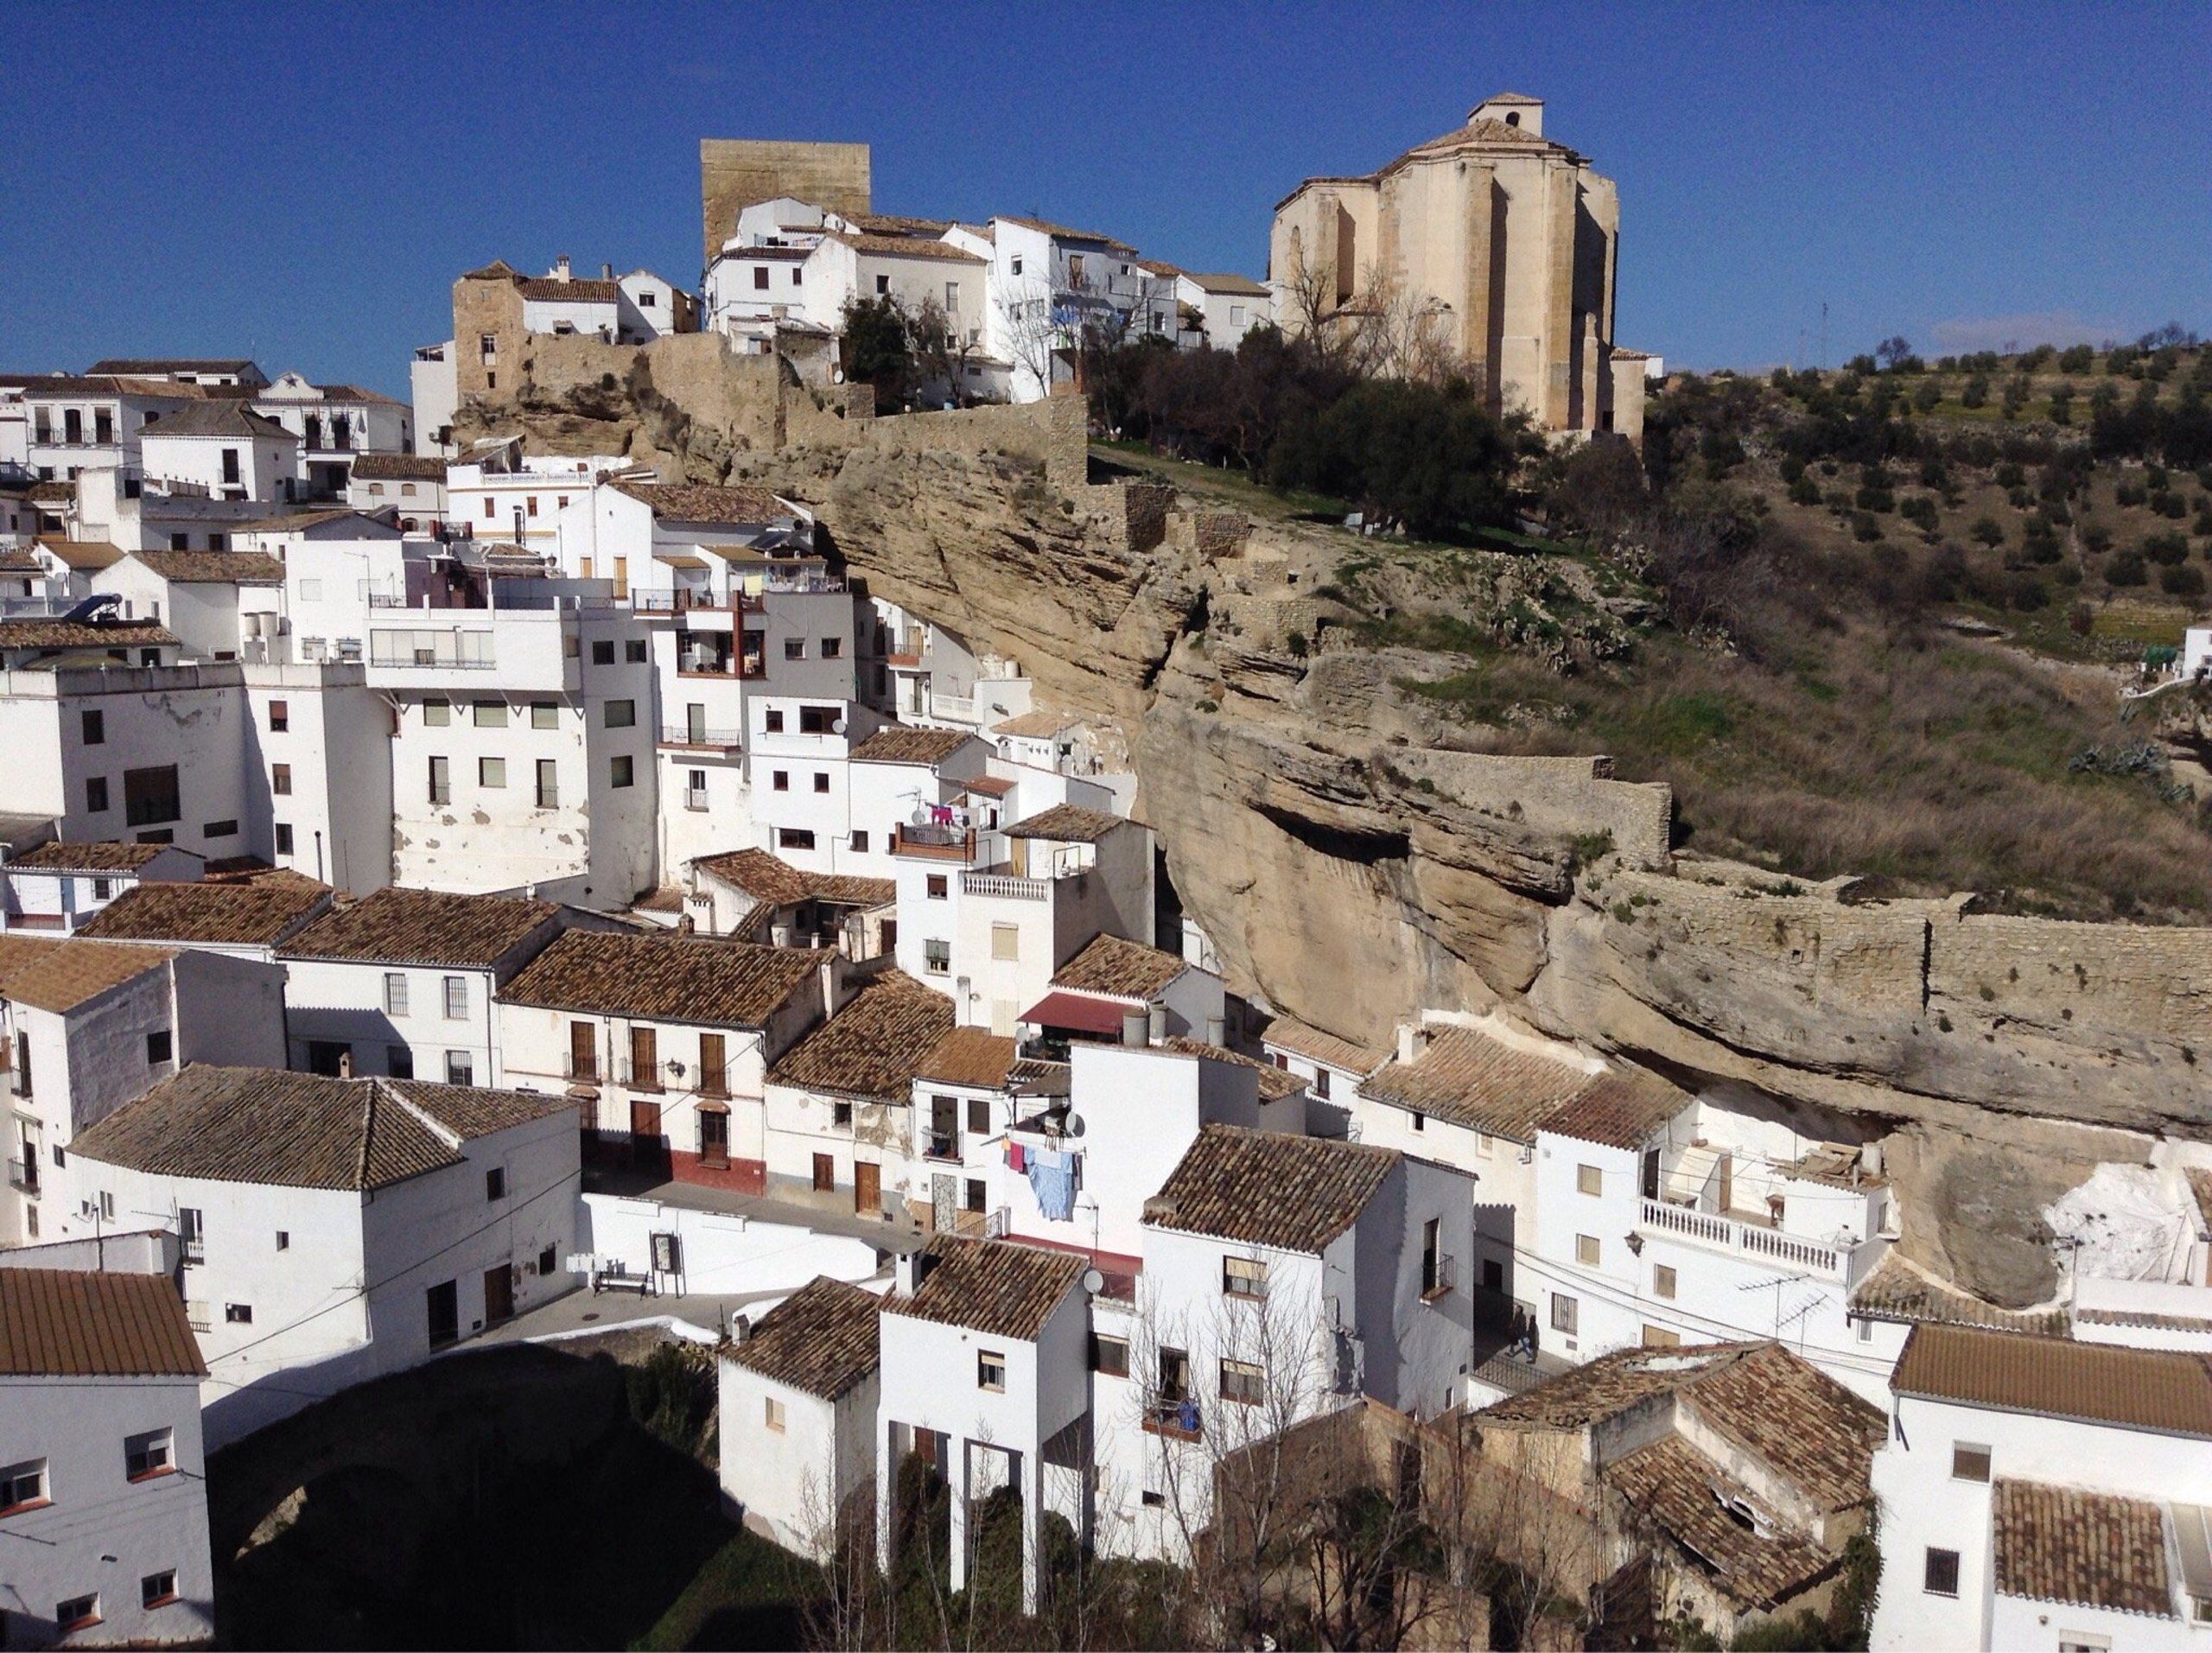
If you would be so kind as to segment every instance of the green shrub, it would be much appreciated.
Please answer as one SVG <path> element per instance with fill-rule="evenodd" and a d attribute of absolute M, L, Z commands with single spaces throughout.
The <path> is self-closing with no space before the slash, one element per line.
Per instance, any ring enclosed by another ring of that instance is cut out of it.
<path fill-rule="evenodd" d="M 2106 566 L 2106 577 L 2108 583 L 2116 588 L 2140 587 L 2145 583 L 2146 575 L 2144 559 L 2139 551 L 2128 550 L 2114 556 Z"/>
<path fill-rule="evenodd" d="M 2159 576 L 2160 588 L 2168 594 L 2190 598 L 2201 597 L 2206 590 L 2206 582 L 2202 571 L 2192 563 L 2163 568 Z"/>
<path fill-rule="evenodd" d="M 1978 518 L 1968 531 L 1970 537 L 1985 545 L 1993 547 L 2002 544 L 2005 537 L 2003 527 L 1993 518 L 1986 515 Z"/>
<path fill-rule="evenodd" d="M 2188 544 L 2185 537 L 2178 532 L 2163 532 L 2146 537 L 2141 543 L 2140 550 L 2148 560 L 2159 565 L 2170 567 L 2182 563 L 2188 556 Z"/>
<path fill-rule="evenodd" d="M 2094 353 L 2090 346 L 2084 344 L 2069 346 L 2057 356 L 2056 364 L 2059 371 L 2071 374 L 2087 373 L 2093 366 Z"/>

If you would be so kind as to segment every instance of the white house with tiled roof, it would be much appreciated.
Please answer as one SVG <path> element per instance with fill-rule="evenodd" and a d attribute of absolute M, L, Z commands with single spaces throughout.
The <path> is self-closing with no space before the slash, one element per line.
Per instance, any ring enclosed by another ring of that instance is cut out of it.
<path fill-rule="evenodd" d="M 2197 1353 L 2118 1348 L 2009 1332 L 1925 1324 L 1913 1332 L 1889 1385 L 1890 1434 L 1872 1461 L 1883 1565 L 1870 1644 L 1878 1649 L 2202 1649 L 2212 1626 L 2212 1365 Z"/>
<path fill-rule="evenodd" d="M 0 929 L 71 934 L 112 900 L 143 882 L 197 882 L 202 875 L 205 858 L 174 845 L 112 841 L 83 843 L 51 841 L 0 864 Z"/>
<path fill-rule="evenodd" d="M 300 495 L 300 442 L 296 434 L 239 400 L 226 397 L 192 402 L 140 429 L 141 461 L 147 486 L 156 492 L 240 501 L 288 501 Z"/>
<path fill-rule="evenodd" d="M 38 1264 L 35 1252 L 9 1254 L 0 1267 L 0 1529 L 7 1552 L 0 1600 L 0 1641 L 11 1647 L 210 1645 L 215 1632 L 200 1393 L 205 1368 L 172 1282 L 159 1274 L 90 1272 Z"/>
<path fill-rule="evenodd" d="M 79 1137 L 72 1154 L 79 1186 L 133 1222 L 173 1230 L 184 1248 L 183 1296 L 210 1371 L 205 1389 L 209 1442 L 219 1446 L 341 1388 L 412 1365 L 572 1287 L 566 1261 L 575 1250 L 580 1173 L 573 1112 L 562 1097 L 383 1078 L 340 1079 L 295 1072 L 193 1065 Z"/>

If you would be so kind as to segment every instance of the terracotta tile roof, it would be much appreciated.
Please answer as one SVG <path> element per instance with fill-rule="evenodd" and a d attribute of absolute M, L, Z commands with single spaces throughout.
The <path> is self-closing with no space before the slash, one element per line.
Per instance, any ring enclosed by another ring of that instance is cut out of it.
<path fill-rule="evenodd" d="M 982 265 L 988 262 L 977 255 L 948 243 L 920 238 L 834 232 L 826 232 L 822 238 L 850 247 L 856 251 L 874 255 L 906 257 Z"/>
<path fill-rule="evenodd" d="M 679 913 L 683 909 L 684 896 L 680 886 L 664 884 L 631 903 L 632 911 L 661 913 Z"/>
<path fill-rule="evenodd" d="M 744 1341 L 728 1349 L 723 1357 L 738 1366 L 826 1400 L 836 1401 L 878 1370 L 881 1300 L 851 1284 L 823 1276 L 802 1287 L 766 1314 Z"/>
<path fill-rule="evenodd" d="M 899 971 L 887 970 L 869 980 L 849 1002 L 787 1051 L 766 1076 L 770 1084 L 815 1092 L 888 1103 L 909 1103 L 915 1073 L 953 1025 L 955 1013 L 950 999 Z"/>
<path fill-rule="evenodd" d="M 1257 1095 L 1262 1103 L 1282 1100 L 1306 1089 L 1306 1081 L 1284 1069 L 1213 1044 L 1181 1036 L 1170 1036 L 1160 1040 L 1157 1047 L 1185 1055 L 1204 1058 L 1249 1068 L 1256 1071 Z"/>
<path fill-rule="evenodd" d="M 549 901 L 429 891 L 394 886 L 380 889 L 329 914 L 293 940 L 283 951 L 287 958 L 344 960 L 476 968 L 492 968 L 557 919 L 559 908 Z"/>
<path fill-rule="evenodd" d="M 1988 1303 L 1926 1274 L 1892 1247 L 1849 1297 L 1849 1312 L 1860 1318 L 1899 1322 L 1929 1322 L 2055 1337 L 2067 1336 L 2068 1322 L 2065 1310 L 2015 1311 Z"/>
<path fill-rule="evenodd" d="M 1004 1088 L 1018 1059 L 1017 1041 L 1012 1038 L 996 1036 L 978 1027 L 962 1027 L 946 1033 L 916 1067 L 916 1079 L 994 1090 Z"/>
<path fill-rule="evenodd" d="M 1887 1438 L 1887 1415 L 1778 1343 L 1753 1344 L 1747 1352 L 1691 1376 L 1681 1387 L 1707 1426 L 1783 1475 L 1826 1510 L 1839 1510 L 1863 1503 L 1870 1495 L 1871 1457 Z"/>
<path fill-rule="evenodd" d="M 67 503 L 74 501 L 76 488 L 74 481 L 47 480 L 34 483 L 26 492 L 26 499 L 34 503 Z"/>
<path fill-rule="evenodd" d="M 79 933 L 89 938 L 228 944 L 276 946 L 317 917 L 329 905 L 330 890 L 310 881 L 257 882 L 144 883 L 124 892 L 83 925 Z"/>
<path fill-rule="evenodd" d="M 1878 1428 L 1862 1449 L 1854 1445 L 1858 1432 L 1876 1413 L 1802 1360 L 1770 1341 L 1693 1345 L 1665 1350 L 1630 1348 L 1600 1356 L 1478 1413 L 1481 1422 L 1549 1428 L 1581 1428 L 1605 1421 L 1657 1394 L 1695 1390 L 1700 1415 L 1719 1429 L 1730 1423 L 1713 1415 L 1750 1396 L 1789 1396 L 1789 1406 L 1776 1421 L 1740 1425 L 1744 1444 L 1763 1450 L 1797 1450 L 1773 1446 L 1777 1429 L 1787 1430 L 1792 1420 L 1813 1423 L 1833 1439 L 1797 1461 L 1797 1472 L 1822 1484 L 1839 1506 L 1866 1496 L 1866 1467 L 1837 1468 L 1853 1452 L 1870 1453 L 1879 1440 Z"/>
<path fill-rule="evenodd" d="M 521 272 L 508 264 L 502 258 L 495 258 L 489 265 L 465 272 L 459 279 L 462 280 L 518 281 L 522 279 Z"/>
<path fill-rule="evenodd" d="M 1150 1001 L 1192 967 L 1179 956 L 1117 937 L 1102 933 L 1057 970 L 1049 985 L 1057 990 L 1096 994 L 1135 1001 Z"/>
<path fill-rule="evenodd" d="M 864 233 L 937 237 L 951 227 L 951 221 L 893 214 L 861 213 L 851 215 L 849 220 Z"/>
<path fill-rule="evenodd" d="M 345 1079 L 274 1070 L 194 1065 L 74 1137 L 71 1154 L 156 1175 L 320 1189 L 370 1191 L 465 1161 L 447 1134 L 468 1140 L 574 1108 L 565 1097 L 379 1078 Z"/>
<path fill-rule="evenodd" d="M 397 531 L 359 507 L 338 506 L 318 510 L 296 512 L 238 525 L 236 532 L 255 534 L 295 534 L 348 518 L 379 531 L 382 536 L 396 535 Z"/>
<path fill-rule="evenodd" d="M 428 480 L 442 485 L 446 480 L 448 461 L 439 456 L 364 452 L 354 460 L 350 476 L 356 480 Z"/>
<path fill-rule="evenodd" d="M 86 370 L 88 375 L 156 376 L 166 372 L 197 372 L 240 375 L 257 367 L 252 359 L 102 359 Z"/>
<path fill-rule="evenodd" d="M 284 564 L 275 556 L 261 553 L 202 550 L 143 550 L 133 554 L 137 561 L 162 578 L 175 582 L 266 585 L 283 585 L 285 575 Z"/>
<path fill-rule="evenodd" d="M 1096 842 L 1126 823 L 1122 817 L 1063 803 L 1004 829 L 1009 837 L 1068 842 Z"/>
<path fill-rule="evenodd" d="M 1580 1141 L 1626 1149 L 1640 1148 L 1658 1130 L 1690 1104 L 1691 1097 L 1656 1076 L 1637 1069 L 1613 1069 L 1591 1078 L 1574 1097 L 1539 1122 L 1539 1129 Z"/>
<path fill-rule="evenodd" d="M 1109 236 L 1033 218 L 996 213 L 991 222 L 1007 222 L 1048 235 L 1057 239 L 1096 241 L 1124 251 L 1135 251 L 1128 244 Z"/>
<path fill-rule="evenodd" d="M 571 931 L 563 934 L 515 976 L 495 996 L 502 1002 L 654 1020 L 762 1028 L 821 968 L 823 955 L 810 950 L 690 937 Z"/>
<path fill-rule="evenodd" d="M 1389 1058 L 1383 1050 L 1344 1039 L 1290 1017 L 1279 1016 L 1270 1021 L 1262 1035 L 1263 1041 L 1333 1068 L 1363 1077 L 1376 1071 Z"/>
<path fill-rule="evenodd" d="M 1693 1554 L 1712 1580 L 1741 1609 L 1778 1604 L 1829 1575 L 1840 1565 L 1840 1554 L 1820 1546 L 1810 1536 L 1777 1527 L 1764 1536 L 1732 1517 L 1728 1505 L 1758 1509 L 1760 1501 L 1743 1485 L 1677 1435 L 1670 1435 L 1605 1467 L 1602 1478 L 1646 1521 Z"/>
<path fill-rule="evenodd" d="M 296 442 L 299 438 L 281 423 L 253 411 L 238 400 L 222 398 L 198 400 L 168 414 L 141 429 L 141 439 L 181 436 L 248 439 L 276 439 Z"/>
<path fill-rule="evenodd" d="M 613 304 L 619 301 L 620 291 L 619 283 L 610 280 L 571 277 L 566 281 L 553 277 L 519 279 L 517 284 L 523 297 L 532 300 L 561 301 Z"/>
<path fill-rule="evenodd" d="M 1075 727 L 1079 720 L 1059 713 L 1043 710 L 1033 710 L 1003 721 L 992 726 L 989 732 L 994 734 L 1033 738 L 1049 738 L 1069 728 Z"/>
<path fill-rule="evenodd" d="M 1003 798 L 1012 792 L 1017 784 L 1014 780 L 994 776 L 982 776 L 966 779 L 958 783 L 969 793 L 995 798 Z"/>
<path fill-rule="evenodd" d="M 874 907 L 893 904 L 896 899 L 896 881 L 849 874 L 818 874 L 795 868 L 767 850 L 747 849 L 696 858 L 693 865 L 756 899 L 779 906 L 812 900 L 839 905 Z"/>
<path fill-rule="evenodd" d="M 98 571 L 111 566 L 124 555 L 122 549 L 106 541 L 69 540 L 59 536 L 44 536 L 38 544 L 53 553 L 71 569 L 84 571 Z"/>
<path fill-rule="evenodd" d="M 1184 272 L 1206 292 L 1238 296 L 1266 297 L 1270 290 L 1263 284 L 1239 273 L 1232 272 L 1198 273 Z"/>
<path fill-rule="evenodd" d="M 0 998 L 57 1014 L 65 1014 L 111 989 L 175 958 L 174 949 L 40 937 L 9 932 L 0 935 Z"/>
<path fill-rule="evenodd" d="M 119 1377 L 137 1376 L 204 1377 L 207 1372 L 175 1287 L 163 1275 L 31 1268 L 0 1268 L 0 1376 Z"/>
<path fill-rule="evenodd" d="M 965 731 L 950 728 L 912 727 L 893 725 L 879 728 L 849 753 L 851 761 L 937 765 L 954 754 L 974 738 Z"/>
<path fill-rule="evenodd" d="M 1892 1393 L 2157 1432 L 2212 1438 L 2212 1358 L 2200 1353 L 2139 1349 L 1923 1323 L 1913 1328 L 1891 1380 Z"/>
<path fill-rule="evenodd" d="M 782 500 L 767 489 L 753 486 L 720 486 L 615 480 L 609 485 L 620 493 L 647 505 L 656 518 L 671 521 L 750 525 L 762 525 L 802 516 L 798 508 Z"/>
<path fill-rule="evenodd" d="M 1993 1587 L 1997 1594 L 2171 1618 L 2175 1610 L 2168 1566 L 2164 1511 L 2158 1504 L 2068 1487 L 2000 1478 L 1993 1484 Z"/>
<path fill-rule="evenodd" d="M 134 873 L 165 852 L 175 850 L 172 845 L 112 841 L 69 842 L 49 842 L 6 864 L 12 867 L 62 872 Z"/>
<path fill-rule="evenodd" d="M 1287 1251 L 1318 1254 L 1350 1226 L 1401 1160 L 1397 1152 L 1370 1146 L 1220 1125 L 1206 1125 L 1144 1211 L 1144 1224 Z"/>
<path fill-rule="evenodd" d="M 139 646 L 177 646 L 180 639 L 160 625 L 149 622 L 105 623 L 19 618 L 0 620 L 0 650 L 31 649 L 42 650 L 103 649 Z"/>
<path fill-rule="evenodd" d="M 10 546 L 0 549 L 0 572 L 18 574 L 26 573 L 36 574 L 44 572 L 45 568 L 34 553 L 26 548 Z"/>
<path fill-rule="evenodd" d="M 1455 1125 L 1532 1145 L 1537 1127 L 1560 1106 L 1577 1097 L 1592 1077 L 1567 1062 L 1516 1048 L 1478 1029 L 1443 1026 L 1431 1030 L 1427 1044 L 1408 1062 L 1394 1059 L 1363 1083 L 1361 1097 L 1429 1114 Z"/>
<path fill-rule="evenodd" d="M 881 1304 L 883 1313 L 962 1326 L 997 1337 L 1034 1342 L 1054 1308 L 1078 1285 L 1090 1260 L 1080 1253 L 1046 1249 L 1006 1240 L 972 1240 L 938 1235 L 923 1250 L 929 1262 L 922 1282 L 911 1297 L 889 1296 Z"/>

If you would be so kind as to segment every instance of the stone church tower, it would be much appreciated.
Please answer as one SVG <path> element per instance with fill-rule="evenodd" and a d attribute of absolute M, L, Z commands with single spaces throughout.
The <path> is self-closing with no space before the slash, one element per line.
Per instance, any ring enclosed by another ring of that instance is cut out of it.
<path fill-rule="evenodd" d="M 1616 187 L 1579 153 L 1543 136 L 1543 101 L 1507 92 L 1478 105 L 1463 126 L 1416 146 L 1370 175 L 1310 177 L 1275 207 L 1268 270 L 1279 324 L 1293 334 L 1313 326 L 1346 327 L 1383 311 L 1415 315 L 1499 410 L 1526 410 L 1541 428 L 1555 432 L 1611 431 L 1641 438 L 1645 356 L 1612 345 L 1619 205 Z"/>

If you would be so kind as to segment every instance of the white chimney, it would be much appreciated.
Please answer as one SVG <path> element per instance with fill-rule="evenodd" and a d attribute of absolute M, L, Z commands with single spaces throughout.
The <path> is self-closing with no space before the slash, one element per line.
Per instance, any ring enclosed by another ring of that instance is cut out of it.
<path fill-rule="evenodd" d="M 1166 1010 L 1164 1005 L 1156 1003 L 1148 1007 L 1147 1014 L 1147 1039 L 1149 1043 L 1156 1045 L 1163 1041 L 1166 1036 Z"/>
<path fill-rule="evenodd" d="M 1210 1015 L 1205 1020 L 1205 1041 L 1218 1047 L 1225 1046 L 1225 1018 L 1221 1015 Z"/>
<path fill-rule="evenodd" d="M 1134 1008 L 1124 1011 L 1122 1043 L 1127 1047 L 1143 1048 L 1148 1044 L 1149 1018 L 1147 1010 Z"/>
<path fill-rule="evenodd" d="M 1396 1027 L 1396 1060 L 1409 1064 L 1414 1059 L 1422 1045 L 1421 1031 L 1415 1024 L 1402 1022 Z"/>
<path fill-rule="evenodd" d="M 571 280 L 571 264 L 569 255 L 563 254 L 556 257 L 552 274 L 552 278 L 565 283 Z"/>
<path fill-rule="evenodd" d="M 612 263 L 602 263 L 602 280 L 612 281 L 614 277 Z"/>
<path fill-rule="evenodd" d="M 341 1051 L 338 1065 L 338 1078 L 349 1079 L 353 1075 L 353 1060 L 350 1047 Z"/>

